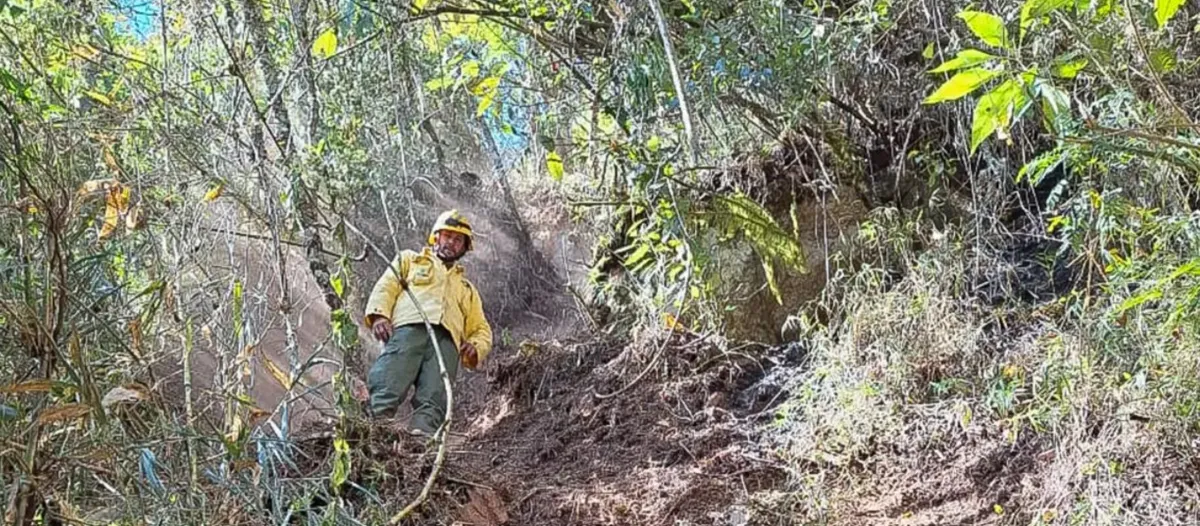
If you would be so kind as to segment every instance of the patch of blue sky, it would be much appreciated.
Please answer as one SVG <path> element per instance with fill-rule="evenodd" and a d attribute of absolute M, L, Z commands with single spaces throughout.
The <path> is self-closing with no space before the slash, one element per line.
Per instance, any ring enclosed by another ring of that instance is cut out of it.
<path fill-rule="evenodd" d="M 156 33 L 159 23 L 159 11 L 161 7 L 161 2 L 157 0 L 116 0 L 114 6 L 115 14 L 119 16 L 116 25 L 117 31 L 134 37 L 142 41 L 146 40 Z"/>

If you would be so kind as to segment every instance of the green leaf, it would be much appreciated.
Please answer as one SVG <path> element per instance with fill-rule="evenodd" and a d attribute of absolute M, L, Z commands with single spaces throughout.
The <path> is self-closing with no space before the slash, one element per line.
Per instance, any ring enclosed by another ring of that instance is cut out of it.
<path fill-rule="evenodd" d="M 997 75 L 999 71 L 988 70 L 981 68 L 972 68 L 958 73 L 941 86 L 932 94 L 923 101 L 924 104 L 930 104 L 958 99 L 972 92 Z"/>
<path fill-rule="evenodd" d="M 1155 0 L 1155 15 L 1159 29 L 1162 29 L 1174 16 L 1185 2 L 1185 0 Z"/>
<path fill-rule="evenodd" d="M 1027 0 L 1023 6 L 1021 12 L 1019 24 L 1020 29 L 1019 34 L 1019 40 L 1023 41 L 1029 27 L 1031 27 L 1035 20 L 1045 17 L 1054 11 L 1071 5 L 1072 0 Z"/>
<path fill-rule="evenodd" d="M 320 34 L 314 41 L 312 45 L 311 51 L 313 55 L 321 58 L 328 59 L 334 55 L 337 50 L 338 44 L 338 40 L 335 32 L 333 28 L 329 28 Z"/>
<path fill-rule="evenodd" d="M 762 265 L 768 286 L 777 303 L 781 305 L 783 304 L 781 294 L 776 280 L 774 268 L 769 258 L 762 258 Z"/>
<path fill-rule="evenodd" d="M 428 5 L 430 0 L 414 0 L 413 5 L 414 9 L 418 12 L 423 11 Z"/>
<path fill-rule="evenodd" d="M 1152 300 L 1156 300 L 1162 297 L 1162 290 L 1158 288 L 1153 288 L 1125 300 L 1118 308 L 1116 312 L 1118 315 L 1130 309 L 1134 308 Z"/>
<path fill-rule="evenodd" d="M 649 243 L 640 243 L 632 254 L 625 259 L 625 266 L 632 267 L 636 265 L 640 262 L 650 253 L 651 247 Z"/>
<path fill-rule="evenodd" d="M 425 87 L 431 92 L 436 92 L 454 84 L 453 80 L 446 77 L 439 77 L 425 82 Z"/>
<path fill-rule="evenodd" d="M 1015 110 L 1023 103 L 1024 95 L 1020 83 L 1014 79 L 1010 79 L 980 98 L 974 110 L 970 150 L 973 154 L 980 143 L 997 131 L 1006 132 Z"/>
<path fill-rule="evenodd" d="M 1177 66 L 1178 62 L 1174 50 L 1167 48 L 1159 48 L 1150 53 L 1150 64 L 1152 69 L 1158 74 L 1168 73 L 1174 70 Z"/>
<path fill-rule="evenodd" d="M 342 298 L 344 294 L 344 282 L 340 272 L 331 276 L 330 281 L 331 286 L 338 298 Z"/>
<path fill-rule="evenodd" d="M 925 59 L 930 60 L 934 58 L 935 54 L 935 49 L 934 42 L 929 42 L 922 52 L 922 55 Z"/>
<path fill-rule="evenodd" d="M 945 62 L 930 72 L 932 73 L 941 73 L 978 65 L 996 57 L 994 55 L 975 49 L 966 49 L 959 52 L 955 58 Z"/>
<path fill-rule="evenodd" d="M 1070 110 L 1070 98 L 1067 93 L 1048 82 L 1041 82 L 1037 84 L 1038 86 L 1038 93 L 1042 99 L 1042 107 L 1045 118 L 1044 124 L 1049 131 L 1054 132 L 1056 128 L 1055 124 L 1059 117 Z"/>
<path fill-rule="evenodd" d="M 476 60 L 471 60 L 463 63 L 460 67 L 461 73 L 464 79 L 473 79 L 479 75 L 480 67 L 480 63 Z"/>
<path fill-rule="evenodd" d="M 667 277 L 669 282 L 676 282 L 679 276 L 686 268 L 683 264 L 677 263 L 669 268 Z"/>
<path fill-rule="evenodd" d="M 56 117 L 68 116 L 69 112 L 66 108 L 57 105 L 49 104 L 42 111 L 42 119 L 49 121 Z"/>
<path fill-rule="evenodd" d="M 1071 79 L 1076 77 L 1080 71 L 1084 69 L 1088 64 L 1089 62 L 1087 58 L 1080 58 L 1064 62 L 1063 62 L 1054 66 L 1053 74 L 1058 77 Z"/>
<path fill-rule="evenodd" d="M 16 94 L 23 90 L 23 84 L 16 79 L 9 71 L 1 67 L 0 68 L 0 86 L 2 86 L 8 91 L 13 94 Z"/>
<path fill-rule="evenodd" d="M 1019 184 L 1023 180 L 1028 180 L 1029 184 L 1036 186 L 1041 182 L 1044 177 L 1063 162 L 1066 157 L 1060 147 L 1056 149 L 1038 156 L 1038 157 L 1022 166 L 1018 171 L 1018 175 L 1015 181 Z"/>
<path fill-rule="evenodd" d="M 962 11 L 957 16 L 963 20 L 977 37 L 989 45 L 998 48 L 1005 48 L 1009 47 L 1007 35 L 1003 20 L 996 16 L 988 13 L 976 11 Z"/>
<path fill-rule="evenodd" d="M 647 142 L 647 147 L 650 151 L 654 152 L 658 151 L 661 145 L 661 140 L 659 136 L 653 135 Z"/>
<path fill-rule="evenodd" d="M 487 93 L 494 93 L 496 90 L 501 79 L 499 76 L 491 76 L 484 79 L 470 88 L 470 91 L 477 96 L 481 96 Z"/>
<path fill-rule="evenodd" d="M 330 480 L 332 488 L 336 494 L 340 494 L 341 487 L 347 482 L 351 469 L 351 457 L 348 444 L 344 438 L 338 437 L 334 441 L 335 454 L 333 464 L 333 468 Z"/>
<path fill-rule="evenodd" d="M 112 102 L 109 97 L 103 94 L 96 91 L 89 90 L 85 92 L 89 97 L 106 106 L 111 106 Z"/>
<path fill-rule="evenodd" d="M 549 173 L 552 179 L 557 182 L 561 182 L 564 175 L 564 171 L 562 158 L 555 151 L 548 151 L 546 157 L 546 162 Z"/>
<path fill-rule="evenodd" d="M 476 110 L 476 117 L 482 116 L 493 104 L 495 100 L 495 92 L 493 91 L 486 94 L 481 97 Z"/>

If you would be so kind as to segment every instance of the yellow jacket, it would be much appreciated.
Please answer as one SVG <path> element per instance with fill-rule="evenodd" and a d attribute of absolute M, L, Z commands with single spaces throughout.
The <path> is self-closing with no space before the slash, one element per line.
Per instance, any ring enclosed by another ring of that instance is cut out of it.
<path fill-rule="evenodd" d="M 449 268 L 427 247 L 420 252 L 404 250 L 377 281 L 370 296 L 365 313 L 365 322 L 369 328 L 374 317 L 379 316 L 389 319 L 394 327 L 412 323 L 422 323 L 422 317 L 407 294 L 403 292 L 392 268 L 398 268 L 431 323 L 443 325 L 451 334 L 456 345 L 461 347 L 464 341 L 472 343 L 477 352 L 480 364 L 492 348 L 492 331 L 482 309 L 482 302 L 477 289 L 466 278 L 462 267 L 457 264 Z"/>

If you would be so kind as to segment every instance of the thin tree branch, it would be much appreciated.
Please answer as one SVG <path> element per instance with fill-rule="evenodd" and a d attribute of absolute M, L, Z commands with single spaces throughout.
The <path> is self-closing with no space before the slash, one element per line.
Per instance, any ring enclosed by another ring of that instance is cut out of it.
<path fill-rule="evenodd" d="M 650 6 L 656 21 L 677 96 L 686 134 L 690 148 L 690 160 L 692 165 L 698 164 L 699 146 L 693 131 L 691 118 L 686 100 L 685 91 L 674 56 L 673 48 L 662 12 L 658 0 L 647 0 Z"/>

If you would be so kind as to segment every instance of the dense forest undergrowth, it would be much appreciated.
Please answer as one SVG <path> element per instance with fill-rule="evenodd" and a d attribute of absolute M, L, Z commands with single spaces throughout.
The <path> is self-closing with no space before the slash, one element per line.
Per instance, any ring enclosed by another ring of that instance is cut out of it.
<path fill-rule="evenodd" d="M 1200 5 L 1182 0 L 863 1 L 841 2 L 746 1 L 256 0 L 115 2 L 0 0 L 0 505 L 6 524 L 374 524 L 1055 525 L 1200 523 L 1200 352 L 1200 229 L 1196 213 L 1200 167 Z M 495 331 L 496 350 L 481 368 L 458 377 L 449 432 L 423 443 L 400 432 L 404 422 L 366 419 L 361 382 L 380 349 L 361 322 L 366 296 L 396 250 L 422 246 L 434 217 L 452 207 L 474 220 L 477 247 L 464 261 Z"/>

